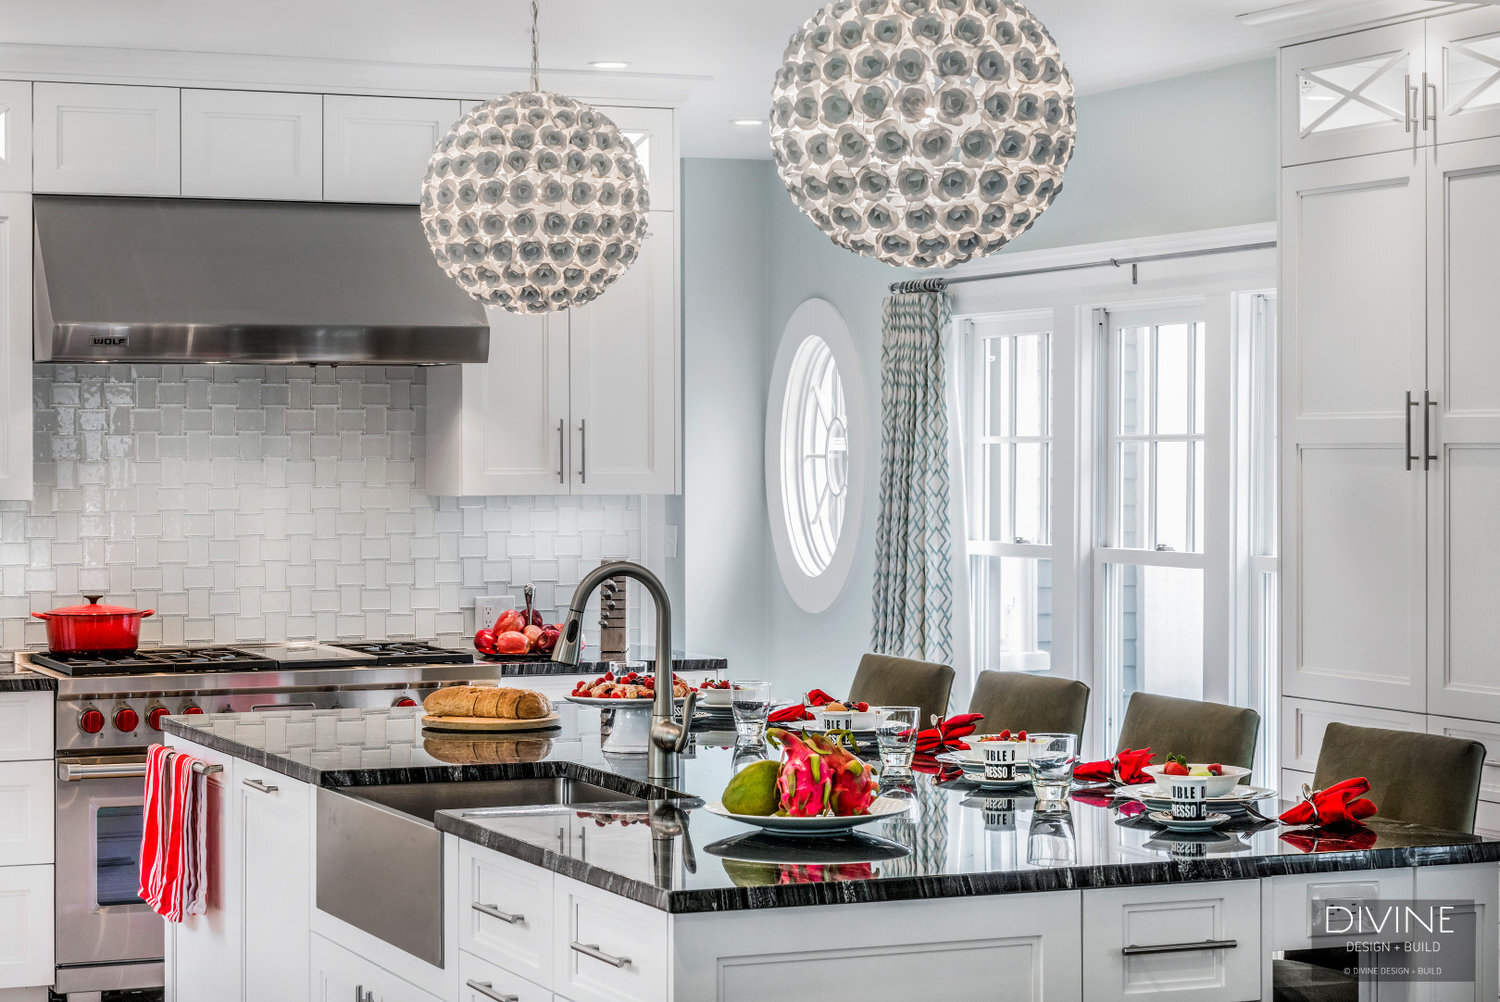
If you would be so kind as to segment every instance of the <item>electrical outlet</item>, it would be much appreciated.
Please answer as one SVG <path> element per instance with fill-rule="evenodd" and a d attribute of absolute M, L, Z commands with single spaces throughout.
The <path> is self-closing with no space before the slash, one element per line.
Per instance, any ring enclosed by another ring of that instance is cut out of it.
<path fill-rule="evenodd" d="M 492 627 L 500 614 L 507 610 L 516 608 L 515 596 L 507 595 L 494 595 L 475 598 L 475 611 L 476 629 Z"/>

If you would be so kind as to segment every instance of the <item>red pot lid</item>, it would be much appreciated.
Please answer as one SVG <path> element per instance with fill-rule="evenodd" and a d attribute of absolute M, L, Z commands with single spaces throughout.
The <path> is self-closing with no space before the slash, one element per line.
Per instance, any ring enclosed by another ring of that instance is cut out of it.
<path fill-rule="evenodd" d="M 43 615 L 62 617 L 96 617 L 126 615 L 140 615 L 149 614 L 141 610 L 128 607 L 109 605 L 101 605 L 98 600 L 103 596 L 84 596 L 89 599 L 89 604 L 64 607 L 50 610 Z"/>

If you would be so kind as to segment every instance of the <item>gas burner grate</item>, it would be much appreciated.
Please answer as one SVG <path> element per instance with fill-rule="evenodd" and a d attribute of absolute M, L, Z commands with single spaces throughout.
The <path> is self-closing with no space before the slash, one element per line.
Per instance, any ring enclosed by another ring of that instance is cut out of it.
<path fill-rule="evenodd" d="M 402 664 L 468 664 L 474 661 L 473 655 L 465 652 L 440 648 L 426 643 L 414 641 L 373 641 L 361 642 L 336 643 L 329 645 L 367 657 L 375 665 Z"/>
<path fill-rule="evenodd" d="M 31 656 L 32 663 L 75 677 L 181 672 L 254 671 L 276 669 L 276 661 L 233 648 L 221 647 L 199 648 L 161 648 L 143 649 L 128 653 L 80 653 L 72 654 L 39 652 Z"/>

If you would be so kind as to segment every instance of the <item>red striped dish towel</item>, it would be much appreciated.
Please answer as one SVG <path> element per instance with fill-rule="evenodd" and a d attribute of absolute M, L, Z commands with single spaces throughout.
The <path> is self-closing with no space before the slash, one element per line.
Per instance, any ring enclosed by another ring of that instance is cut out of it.
<path fill-rule="evenodd" d="M 158 744 L 148 750 L 140 872 L 139 896 L 168 921 L 181 922 L 188 915 L 206 912 L 206 827 L 204 813 L 206 778 L 192 767 L 201 760 Z"/>

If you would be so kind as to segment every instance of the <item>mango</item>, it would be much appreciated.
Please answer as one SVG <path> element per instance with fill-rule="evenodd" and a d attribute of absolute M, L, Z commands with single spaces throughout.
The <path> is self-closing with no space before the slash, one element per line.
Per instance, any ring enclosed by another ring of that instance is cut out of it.
<path fill-rule="evenodd" d="M 721 798 L 724 808 L 731 813 L 754 816 L 769 816 L 777 810 L 779 803 L 777 782 L 781 762 L 774 760 L 761 760 L 752 763 L 736 774 L 725 788 Z"/>

